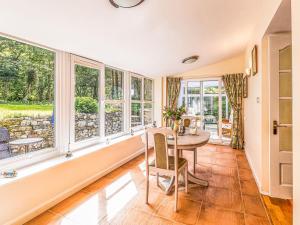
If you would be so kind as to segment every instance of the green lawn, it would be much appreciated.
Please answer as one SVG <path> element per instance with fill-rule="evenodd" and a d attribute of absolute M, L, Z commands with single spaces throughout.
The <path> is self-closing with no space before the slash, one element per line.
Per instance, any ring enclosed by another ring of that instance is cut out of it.
<path fill-rule="evenodd" d="M 29 105 L 23 104 L 0 104 L 0 119 L 3 118 L 11 118 L 25 116 L 33 116 L 35 117 L 40 115 L 44 116 L 45 115 L 52 115 L 53 109 L 53 105 L 47 104 L 42 105 L 36 104 L 27 104 Z"/>

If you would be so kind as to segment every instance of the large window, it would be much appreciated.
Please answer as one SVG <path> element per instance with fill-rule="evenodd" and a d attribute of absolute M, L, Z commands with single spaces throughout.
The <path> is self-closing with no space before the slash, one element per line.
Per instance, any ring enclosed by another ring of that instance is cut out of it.
<path fill-rule="evenodd" d="M 120 133 L 124 131 L 124 102 L 125 104 L 124 97 L 124 72 L 107 67 L 105 69 L 105 136 L 114 135 Z"/>
<path fill-rule="evenodd" d="M 42 150 L 53 149 L 55 144 L 55 134 L 54 130 L 55 124 L 54 100 L 55 94 L 54 90 L 55 76 L 55 53 L 49 50 L 20 42 L 0 36 L 0 160 L 12 157 L 39 152 Z"/>
<path fill-rule="evenodd" d="M 130 132 L 130 128 L 140 128 L 153 122 L 153 80 L 137 75 L 131 76 L 129 72 L 107 67 L 96 61 L 61 51 L 55 51 L 24 43 L 0 36 L 0 168 L 18 168 L 58 154 L 64 154 L 68 151 L 77 149 L 108 140 Z"/>

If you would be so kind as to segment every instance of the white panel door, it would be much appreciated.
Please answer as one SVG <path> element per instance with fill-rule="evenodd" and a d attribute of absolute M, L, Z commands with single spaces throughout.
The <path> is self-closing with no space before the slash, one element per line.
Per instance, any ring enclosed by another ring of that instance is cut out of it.
<path fill-rule="evenodd" d="M 291 34 L 277 34 L 275 35 L 271 35 L 269 41 L 269 53 L 270 85 L 270 105 L 271 133 L 270 144 L 271 148 L 270 155 L 270 191 L 271 196 L 282 198 L 292 198 L 292 189 L 293 185 L 292 172 L 292 132 L 293 128 L 292 121 L 292 58 Z"/>

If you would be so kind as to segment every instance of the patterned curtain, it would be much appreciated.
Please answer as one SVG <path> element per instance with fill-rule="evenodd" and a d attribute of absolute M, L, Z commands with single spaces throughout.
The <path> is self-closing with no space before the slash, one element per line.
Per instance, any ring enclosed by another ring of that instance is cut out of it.
<path fill-rule="evenodd" d="M 243 147 L 244 142 L 243 121 L 243 111 L 242 113 L 243 108 L 242 104 L 243 100 L 242 92 L 243 88 L 243 74 L 227 74 L 229 75 L 224 75 L 222 78 L 227 96 L 232 107 L 233 111 L 232 137 L 231 142 L 231 146 L 236 149 L 242 149 Z"/>
<path fill-rule="evenodd" d="M 180 93 L 181 79 L 183 78 L 174 78 L 168 77 L 167 80 L 167 105 L 165 106 L 172 108 L 176 108 L 178 104 L 178 101 Z M 165 121 L 165 125 L 168 127 L 172 126 L 172 122 L 169 120 L 167 121 Z"/>
<path fill-rule="evenodd" d="M 175 107 L 177 107 L 180 91 L 181 79 L 183 78 L 167 78 L 167 107 L 177 108 Z"/>

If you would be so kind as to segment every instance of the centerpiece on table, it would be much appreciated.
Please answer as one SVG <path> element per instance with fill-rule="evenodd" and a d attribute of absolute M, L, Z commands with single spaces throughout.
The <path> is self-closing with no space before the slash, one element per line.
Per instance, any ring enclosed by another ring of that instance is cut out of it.
<path fill-rule="evenodd" d="M 177 132 L 179 128 L 180 122 L 181 119 L 183 114 L 186 112 L 185 107 L 186 106 L 182 106 L 178 108 L 165 107 L 163 111 L 163 117 L 166 121 L 168 126 L 171 122 L 171 126 L 173 130 Z"/>

